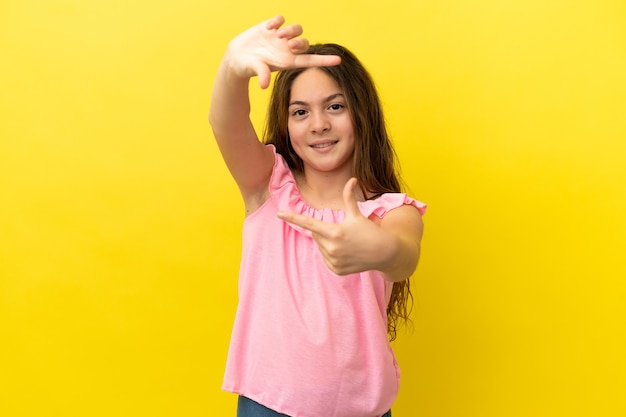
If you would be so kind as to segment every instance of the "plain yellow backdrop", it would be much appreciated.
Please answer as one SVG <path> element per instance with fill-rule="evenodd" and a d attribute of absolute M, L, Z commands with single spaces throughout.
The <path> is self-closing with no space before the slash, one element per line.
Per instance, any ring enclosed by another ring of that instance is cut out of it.
<path fill-rule="evenodd" d="M 413 196 L 429 204 L 421 265 L 412 282 L 415 300 L 413 332 L 402 332 L 394 344 L 402 369 L 402 390 L 393 411 L 395 417 L 598 416 L 626 416 L 626 77 L 626 4 L 621 0 L 565 0 L 319 1 L 315 2 L 162 0 L 4 0 L 0 6 L 0 416 L 234 416 L 235 396 L 219 391 L 234 312 L 243 210 L 236 188 L 218 153 L 206 119 L 213 77 L 228 40 L 244 29 L 277 13 L 302 24 L 311 42 L 339 42 L 349 47 L 364 61 L 377 81 L 405 180 Z M 268 95 L 252 82 L 253 121 L 261 129 Z"/>

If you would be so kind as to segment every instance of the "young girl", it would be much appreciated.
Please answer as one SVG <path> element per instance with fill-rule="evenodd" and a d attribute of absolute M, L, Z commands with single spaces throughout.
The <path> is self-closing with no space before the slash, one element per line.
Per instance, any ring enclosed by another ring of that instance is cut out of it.
<path fill-rule="evenodd" d="M 394 339 L 397 319 L 407 318 L 407 303 L 410 296 L 408 281 L 418 263 L 425 205 L 401 193 L 394 167 L 394 157 L 374 83 L 360 62 L 345 48 L 332 44 L 309 46 L 299 25 L 284 25 L 284 19 L 280 15 L 247 30 L 232 40 L 220 66 L 214 87 L 209 119 L 221 153 L 240 190 L 246 208 L 239 282 L 239 300 L 222 389 L 239 394 L 238 416 L 345 417 L 388 417 L 399 386 L 399 369 L 388 339 Z M 264 143 L 260 142 L 249 118 L 248 81 L 257 75 L 262 89 L 269 87 L 272 71 L 279 71 L 274 83 Z"/>

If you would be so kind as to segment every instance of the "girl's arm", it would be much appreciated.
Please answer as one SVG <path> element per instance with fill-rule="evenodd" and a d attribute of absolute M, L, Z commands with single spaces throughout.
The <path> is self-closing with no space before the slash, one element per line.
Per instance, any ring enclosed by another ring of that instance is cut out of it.
<path fill-rule="evenodd" d="M 389 244 L 386 258 L 381 258 L 381 263 L 375 269 L 379 270 L 384 273 L 385 277 L 391 281 L 401 281 L 411 276 L 414 272 L 418 264 L 421 250 L 421 241 L 423 233 L 423 225 L 422 216 L 417 209 L 412 206 L 405 205 L 397 208 L 387 213 L 380 222 L 380 229 L 388 235 L 389 239 Z"/>
<path fill-rule="evenodd" d="M 266 197 L 267 188 L 273 165 L 273 154 L 259 140 L 249 117 L 250 109 L 248 86 L 251 77 L 258 76 L 261 88 L 268 88 L 272 71 L 290 68 L 329 65 L 337 65 L 341 58 L 333 56 L 301 55 L 308 47 L 308 40 L 299 36 L 303 33 L 301 26 L 295 24 L 282 27 L 284 20 L 280 15 L 253 27 L 239 35 L 230 42 L 225 55 L 218 70 L 212 94 L 209 119 L 215 137 L 223 157 L 242 194 L 248 212 L 252 212 L 262 204 Z"/>
<path fill-rule="evenodd" d="M 249 78 L 239 76 L 231 67 L 231 61 L 227 54 L 219 67 L 213 90 L 209 118 L 213 133 L 223 158 L 241 193 L 248 213 L 252 212 L 263 203 L 273 164 L 273 154 L 259 140 L 255 130 L 249 117 L 250 109 L 248 89 Z"/>

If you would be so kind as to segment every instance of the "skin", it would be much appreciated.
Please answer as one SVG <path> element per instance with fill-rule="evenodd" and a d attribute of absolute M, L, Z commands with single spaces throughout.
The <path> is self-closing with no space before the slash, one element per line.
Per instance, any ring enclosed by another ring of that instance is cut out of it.
<path fill-rule="evenodd" d="M 342 93 L 332 79 L 316 69 L 307 69 L 295 80 L 292 93 L 288 127 L 294 148 L 304 162 L 304 174 L 296 177 L 302 196 L 315 207 L 325 207 L 346 210 L 345 222 L 338 224 L 327 223 L 295 213 L 279 212 L 277 217 L 311 231 L 328 267 L 337 274 L 342 275 L 377 269 L 390 281 L 402 281 L 413 273 L 418 263 L 423 225 L 420 213 L 412 206 L 402 206 L 387 213 L 384 218 L 365 218 L 359 210 L 356 202 L 365 200 L 350 169 L 354 145 L 353 129 L 348 112 L 341 109 L 339 105 L 345 105 L 337 95 Z M 248 214 L 254 212 L 269 198 L 268 187 L 274 161 L 272 152 L 260 142 L 249 118 L 250 108 L 248 90 L 249 78 L 258 76 L 260 88 L 268 88 L 272 71 L 299 67 L 310 68 L 340 64 L 340 58 L 335 56 L 301 54 L 308 49 L 308 41 L 302 37 L 302 27 L 296 24 L 284 26 L 284 18 L 277 16 L 251 28 L 232 40 L 220 65 L 214 86 L 209 120 L 222 155 L 241 192 Z M 332 143 L 330 149 L 322 152 L 311 147 L 323 143 Z"/>

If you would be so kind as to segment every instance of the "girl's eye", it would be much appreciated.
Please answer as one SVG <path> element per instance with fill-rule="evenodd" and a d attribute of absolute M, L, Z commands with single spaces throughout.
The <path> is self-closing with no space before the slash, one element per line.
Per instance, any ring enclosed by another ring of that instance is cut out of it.
<path fill-rule="evenodd" d="M 336 110 L 340 110 L 345 107 L 342 104 L 336 103 L 331 105 L 330 104 L 329 109 L 331 110 L 338 111 Z"/>
<path fill-rule="evenodd" d="M 292 112 L 292 115 L 297 116 L 304 116 L 306 114 L 306 110 L 300 109 L 299 109 Z"/>

